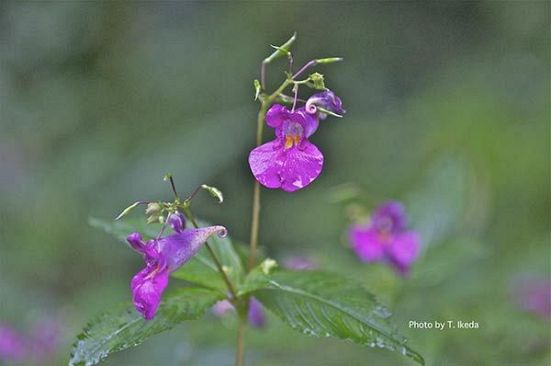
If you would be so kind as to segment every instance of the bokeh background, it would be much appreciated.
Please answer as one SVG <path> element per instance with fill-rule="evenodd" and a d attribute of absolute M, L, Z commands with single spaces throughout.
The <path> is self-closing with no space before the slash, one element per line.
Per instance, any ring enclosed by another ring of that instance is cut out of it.
<path fill-rule="evenodd" d="M 550 160 L 550 5 L 549 1 L 435 2 L 182 2 L 130 3 L 5 1 L 0 4 L 0 323 L 30 335 L 44 320 L 58 324 L 53 355 L 32 364 L 66 365 L 72 341 L 86 322 L 98 313 L 130 299 L 129 280 L 141 265 L 141 259 L 113 238 L 89 226 L 89 217 L 111 218 L 135 199 L 170 199 L 170 191 L 161 177 L 171 171 L 181 192 L 191 191 L 200 182 L 218 186 L 227 197 L 222 207 L 201 196 L 194 207 L 199 216 L 228 227 L 233 238 L 248 239 L 252 186 L 246 158 L 254 143 L 256 111 L 252 79 L 258 78 L 259 62 L 271 52 L 270 44 L 282 44 L 295 30 L 299 36 L 294 48 L 296 66 L 316 57 L 343 56 L 346 62 L 317 69 L 326 75 L 327 85 L 342 97 L 348 113 L 344 119 L 328 118 L 312 140 L 326 155 L 324 174 L 312 186 L 295 194 L 264 190 L 260 242 L 278 259 L 297 254 L 310 256 L 323 268 L 344 272 L 367 285 L 394 312 L 395 323 L 413 347 L 424 355 L 429 365 L 549 365 L 550 315 L 526 311 L 533 282 L 549 287 Z M 346 232 L 351 216 L 388 198 L 403 200 L 410 214 L 411 226 L 423 233 L 424 251 L 408 279 L 400 279 L 387 266 L 361 264 L 347 247 Z M 296 334 L 271 316 L 267 330 L 247 333 L 249 365 L 409 365 L 411 361 L 387 351 L 365 348 L 330 338 L 319 340 Z M 190 322 L 106 361 L 105 365 L 232 365 L 235 324 L 206 315 L 205 322 Z M 439 331 L 408 329 L 408 320 L 475 320 L 480 329 Z M 271 87 L 281 79 L 287 64 L 283 59 L 267 68 Z M 549 306 L 548 292 L 539 298 Z"/>

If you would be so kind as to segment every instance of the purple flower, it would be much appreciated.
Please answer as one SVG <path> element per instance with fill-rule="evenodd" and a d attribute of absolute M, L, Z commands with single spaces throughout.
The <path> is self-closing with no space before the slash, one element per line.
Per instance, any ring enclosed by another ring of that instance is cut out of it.
<path fill-rule="evenodd" d="M 251 297 L 249 301 L 249 307 L 247 315 L 247 318 L 250 325 L 255 328 L 260 328 L 264 327 L 266 323 L 266 319 L 264 310 L 262 305 L 255 297 Z M 235 307 L 227 300 L 221 300 L 212 306 L 212 311 L 215 316 L 220 317 L 224 316 L 229 313 L 235 311 Z"/>
<path fill-rule="evenodd" d="M 61 330 L 59 323 L 51 319 L 43 319 L 32 328 L 30 332 L 20 332 L 7 325 L 0 324 L 0 365 L 3 362 L 10 362 L 30 364 L 42 364 L 54 354 L 58 349 Z"/>
<path fill-rule="evenodd" d="M 307 257 L 303 256 L 292 256 L 287 258 L 283 262 L 283 266 L 288 269 L 296 271 L 304 271 L 316 269 L 318 266 L 314 261 Z"/>
<path fill-rule="evenodd" d="M 227 300 L 221 300 L 217 302 L 212 306 L 212 311 L 215 316 L 220 317 L 224 316 L 229 313 L 235 311 L 235 309 L 233 305 Z"/>
<path fill-rule="evenodd" d="M 383 204 L 377 208 L 371 218 L 371 222 L 367 225 L 356 225 L 352 226 L 349 232 L 349 237 L 353 249 L 359 258 L 365 262 L 371 262 L 384 261 L 389 263 L 402 275 L 407 275 L 412 264 L 416 259 L 418 255 L 420 247 L 420 237 L 416 231 L 406 231 L 407 223 L 407 219 L 405 210 L 402 204 L 398 202 L 391 201 Z"/>
<path fill-rule="evenodd" d="M 0 324 L 0 362 L 4 361 L 7 362 L 21 362 L 26 359 L 27 342 L 24 336 L 9 326 Z"/>
<path fill-rule="evenodd" d="M 146 267 L 136 274 L 131 281 L 132 298 L 137 311 L 141 313 L 146 320 L 153 319 L 160 303 L 161 296 L 167 285 L 169 274 L 179 268 L 193 257 L 212 234 L 216 233 L 222 236 L 226 234 L 226 229 L 222 226 L 216 226 L 194 229 L 184 229 L 184 220 L 182 215 L 178 213 L 170 216 L 167 221 L 172 226 L 174 233 L 170 235 L 144 243 L 140 234 L 136 232 L 129 235 L 126 239 L 133 248 L 144 256 Z"/>
<path fill-rule="evenodd" d="M 248 321 L 251 326 L 255 328 L 260 328 L 264 327 L 266 323 L 266 319 L 264 310 L 262 305 L 255 297 L 251 297 L 249 302 L 248 317 Z"/>
<path fill-rule="evenodd" d="M 33 351 L 37 360 L 43 360 L 44 358 L 51 357 L 58 349 L 60 345 L 61 325 L 59 321 L 52 319 L 43 319 L 32 328 L 31 335 L 33 342 Z"/>
<path fill-rule="evenodd" d="M 551 281 L 547 279 L 542 278 L 540 279 L 527 279 L 518 283 L 515 290 L 515 296 L 519 306 L 522 310 L 536 315 L 544 319 L 551 320 Z"/>
<path fill-rule="evenodd" d="M 347 112 L 342 108 L 342 103 L 341 99 L 330 90 L 328 90 L 312 95 L 307 101 L 305 107 L 306 112 L 310 114 L 318 114 L 319 118 L 323 120 L 327 117 L 327 114 L 320 111 L 319 112 L 317 107 L 320 107 L 324 109 L 342 116 Z"/>
<path fill-rule="evenodd" d="M 263 186 L 273 189 L 280 188 L 288 192 L 292 192 L 304 188 L 317 178 L 321 172 L 324 159 L 322 154 L 317 147 L 307 140 L 317 130 L 319 123 L 317 116 L 307 113 L 303 107 L 293 112 L 282 105 L 275 104 L 268 111 L 266 115 L 266 124 L 275 129 L 276 139 L 260 146 L 251 151 L 249 158 L 250 167 L 254 176 Z"/>

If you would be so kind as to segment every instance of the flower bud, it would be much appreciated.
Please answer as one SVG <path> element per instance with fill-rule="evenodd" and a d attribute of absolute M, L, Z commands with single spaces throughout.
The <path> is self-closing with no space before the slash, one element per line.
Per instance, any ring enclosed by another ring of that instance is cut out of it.
<path fill-rule="evenodd" d="M 150 204 L 149 202 L 145 211 L 146 215 L 152 215 L 159 214 L 162 208 L 160 204 L 157 202 L 151 202 Z"/>

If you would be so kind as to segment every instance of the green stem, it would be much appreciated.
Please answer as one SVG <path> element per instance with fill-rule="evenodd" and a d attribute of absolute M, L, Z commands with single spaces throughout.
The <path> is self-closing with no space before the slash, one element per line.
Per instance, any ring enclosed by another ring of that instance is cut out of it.
<path fill-rule="evenodd" d="M 209 243 L 208 240 L 205 245 L 209 252 L 217 268 L 217 269 L 225 283 L 231 295 L 232 299 L 237 299 L 237 293 L 234 287 L 223 268 L 223 267 Z M 195 228 L 199 227 L 189 207 L 184 205 L 183 210 L 185 215 Z"/>
<path fill-rule="evenodd" d="M 244 364 L 244 344 L 245 324 L 246 326 L 245 320 L 240 317 L 239 322 L 237 333 L 236 355 L 235 358 L 235 366 L 243 366 Z"/>

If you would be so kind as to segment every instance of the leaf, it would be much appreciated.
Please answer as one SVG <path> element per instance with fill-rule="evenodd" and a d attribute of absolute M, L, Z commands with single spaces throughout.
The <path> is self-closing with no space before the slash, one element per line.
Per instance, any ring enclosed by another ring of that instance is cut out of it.
<path fill-rule="evenodd" d="M 470 178 L 468 166 L 465 161 L 460 158 L 450 155 L 446 155 L 432 163 L 426 177 L 418 189 L 410 194 L 406 201 L 411 220 L 411 225 L 420 231 L 424 242 L 428 245 L 437 244 L 462 225 L 469 202 L 468 182 Z"/>
<path fill-rule="evenodd" d="M 144 320 L 132 306 L 126 306 L 103 314 L 86 326 L 82 333 L 77 336 L 78 339 L 73 346 L 69 365 L 82 365 L 89 366 L 98 364 L 101 360 L 113 353 L 137 346 L 153 335 L 163 332 L 186 320 L 198 319 L 209 308 L 222 297 L 219 293 L 204 289 L 186 288 L 165 296 L 154 319 L 149 321 Z"/>
<path fill-rule="evenodd" d="M 218 272 L 217 268 L 205 246 L 192 259 L 178 270 L 172 273 L 173 277 L 196 283 L 205 287 L 219 290 L 226 294 L 227 289 L 225 284 Z M 227 236 L 223 238 L 214 235 L 209 238 L 210 246 L 223 266 L 227 269 L 228 278 L 236 285 L 242 282 L 244 275 L 244 266 L 232 243 L 231 239 Z M 123 222 L 107 221 L 95 218 L 90 218 L 89 222 L 91 226 L 98 228 L 114 236 L 127 245 L 126 238 L 130 233 L 137 231 L 141 233 L 144 237 L 152 238 L 156 236 L 160 229 L 160 225 L 146 225 L 143 221 L 127 220 Z M 199 221 L 199 226 L 209 226 L 209 224 L 203 221 Z"/>
<path fill-rule="evenodd" d="M 128 219 L 124 221 L 119 221 L 105 220 L 91 217 L 89 220 L 89 225 L 93 227 L 101 230 L 116 237 L 116 238 L 128 245 L 126 238 L 130 233 L 138 231 L 145 237 L 155 237 L 158 233 L 161 226 L 158 224 L 147 224 L 142 220 Z"/>
<path fill-rule="evenodd" d="M 243 281 L 245 272 L 243 264 L 240 257 L 236 251 L 229 236 L 222 238 L 214 235 L 210 237 L 209 242 L 211 248 L 224 268 L 227 270 L 226 272 L 232 283 L 238 285 Z M 227 290 L 226 286 L 217 271 L 217 269 L 208 250 L 204 246 L 195 257 L 193 261 L 198 262 L 195 268 L 188 266 L 191 262 L 185 265 L 177 271 L 172 274 L 174 277 L 194 282 L 211 288 L 213 284 L 210 279 L 204 278 L 205 272 L 210 272 L 216 275 L 217 288 Z M 206 222 L 199 220 L 198 222 L 199 226 L 210 226 Z"/>
<path fill-rule="evenodd" d="M 424 365 L 422 356 L 405 345 L 406 339 L 399 335 L 389 321 L 390 314 L 387 309 L 378 303 L 374 296 L 359 284 L 338 275 L 321 271 L 296 272 L 280 270 L 266 275 L 258 268 L 249 274 L 244 284 L 238 291 L 242 294 L 251 293 L 286 323 L 294 329 L 305 334 L 313 336 L 331 336 L 372 347 L 376 346 L 398 352 Z"/>

